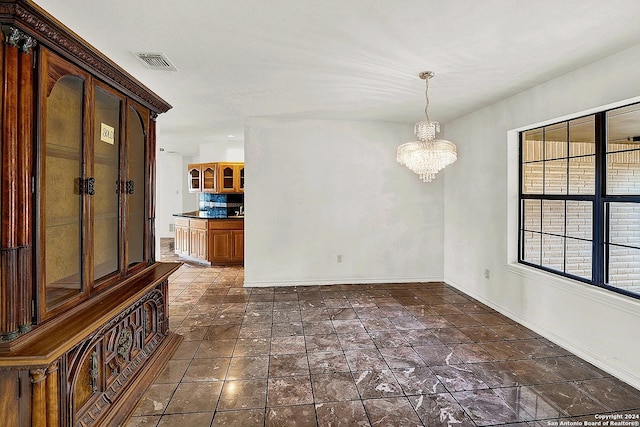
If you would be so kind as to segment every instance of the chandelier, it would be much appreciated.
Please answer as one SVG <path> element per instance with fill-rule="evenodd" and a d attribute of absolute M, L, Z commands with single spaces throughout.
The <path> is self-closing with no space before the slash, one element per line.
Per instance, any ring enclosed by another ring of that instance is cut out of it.
<path fill-rule="evenodd" d="M 418 140 L 400 145 L 397 150 L 397 161 L 401 164 L 406 166 L 420 177 L 423 182 L 431 182 L 439 171 L 457 160 L 457 152 L 455 144 L 447 140 L 435 139 L 437 134 L 440 130 L 440 126 L 438 122 L 433 122 L 429 120 L 428 111 L 429 102 L 428 93 L 428 87 L 429 79 L 433 77 L 434 73 L 430 71 L 420 72 L 419 77 L 426 81 L 426 92 L 425 90 L 426 101 L 425 112 L 426 120 L 420 121 L 415 124 L 414 133 Z"/>

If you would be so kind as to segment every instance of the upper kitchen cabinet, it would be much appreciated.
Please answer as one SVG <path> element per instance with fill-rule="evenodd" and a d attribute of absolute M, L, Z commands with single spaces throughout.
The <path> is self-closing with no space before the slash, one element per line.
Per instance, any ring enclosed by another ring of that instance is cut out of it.
<path fill-rule="evenodd" d="M 219 184 L 218 193 L 240 193 L 244 192 L 244 163 L 218 163 L 219 175 Z"/>
<path fill-rule="evenodd" d="M 154 257 L 156 117 L 171 108 L 170 105 L 30 0 L 0 0 L 0 122 L 0 159 L 2 175 L 0 182 L 0 207 L 2 222 L 0 245 L 0 414 L 11 414 L 4 425 L 45 426 L 124 425 L 144 390 L 152 383 L 183 338 L 169 330 L 167 298 L 168 278 L 181 264 L 156 262 Z"/>
<path fill-rule="evenodd" d="M 188 164 L 188 191 L 192 193 L 198 193 L 202 192 L 209 193 L 244 193 L 244 163 L 213 162 L 211 163 Z"/>

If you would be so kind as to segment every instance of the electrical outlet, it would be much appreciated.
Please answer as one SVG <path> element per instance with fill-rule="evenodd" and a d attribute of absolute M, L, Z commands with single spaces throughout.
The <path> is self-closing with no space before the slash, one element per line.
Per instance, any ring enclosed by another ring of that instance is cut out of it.
<path fill-rule="evenodd" d="M 175 224 L 171 223 L 169 225 L 169 232 L 174 232 L 174 225 Z"/>
<path fill-rule="evenodd" d="M 490 279 L 490 269 L 486 268 L 484 271 L 484 275 L 485 279 Z"/>
<path fill-rule="evenodd" d="M 337 263 L 342 263 L 342 255 L 338 254 L 340 255 L 337 255 Z"/>

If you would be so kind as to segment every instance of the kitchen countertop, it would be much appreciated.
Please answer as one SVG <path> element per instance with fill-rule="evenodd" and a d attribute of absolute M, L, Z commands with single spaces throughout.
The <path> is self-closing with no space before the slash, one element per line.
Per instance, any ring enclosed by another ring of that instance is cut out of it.
<path fill-rule="evenodd" d="M 232 216 L 224 218 L 214 217 L 208 215 L 204 213 L 197 211 L 191 211 L 193 212 L 175 213 L 172 215 L 176 217 L 195 218 L 201 219 L 218 220 L 237 220 L 244 219 L 244 216 Z"/>

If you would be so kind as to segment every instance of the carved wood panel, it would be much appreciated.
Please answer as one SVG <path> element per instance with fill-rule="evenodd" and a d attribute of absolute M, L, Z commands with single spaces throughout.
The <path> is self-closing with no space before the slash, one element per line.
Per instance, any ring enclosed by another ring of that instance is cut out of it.
<path fill-rule="evenodd" d="M 68 404 L 68 414 L 73 426 L 94 426 L 108 408 L 118 397 L 119 393 L 125 389 L 129 381 L 139 372 L 140 368 L 162 342 L 166 334 L 164 322 L 164 300 L 167 284 L 165 280 L 112 320 L 86 340 L 67 353 L 64 358 L 67 366 L 66 386 L 69 391 Z"/>

